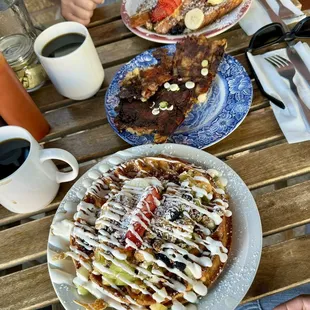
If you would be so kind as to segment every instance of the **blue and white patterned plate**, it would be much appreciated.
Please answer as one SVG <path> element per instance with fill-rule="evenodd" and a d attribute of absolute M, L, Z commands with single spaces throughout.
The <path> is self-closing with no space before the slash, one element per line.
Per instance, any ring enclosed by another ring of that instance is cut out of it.
<path fill-rule="evenodd" d="M 223 59 L 219 67 L 218 73 L 209 94 L 208 99 L 204 104 L 196 104 L 188 116 L 173 135 L 169 138 L 168 142 L 183 144 L 199 148 L 204 148 L 213 145 L 226 137 L 236 129 L 247 115 L 252 101 L 253 90 L 251 81 L 243 66 L 237 60 L 231 56 L 226 54 Z M 132 145 L 137 145 L 153 143 L 153 135 L 147 135 L 139 136 L 125 131 L 119 132 L 115 125 L 114 120 L 117 114 L 115 110 L 119 103 L 118 95 L 120 90 L 120 82 L 123 80 L 127 73 L 132 71 L 136 68 L 144 69 L 158 63 L 152 54 L 154 48 L 137 56 L 125 65 L 117 72 L 110 85 L 105 98 L 105 105 L 107 117 L 110 124 L 114 131 L 124 140 Z M 175 50 L 175 45 L 167 45 L 168 53 L 173 56 Z"/>

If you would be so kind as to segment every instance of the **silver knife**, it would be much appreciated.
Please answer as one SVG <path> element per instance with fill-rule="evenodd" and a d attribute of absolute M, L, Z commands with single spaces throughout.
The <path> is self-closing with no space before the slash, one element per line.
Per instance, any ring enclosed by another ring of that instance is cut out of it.
<path fill-rule="evenodd" d="M 267 12 L 269 16 L 273 23 L 274 22 L 279 23 L 284 27 L 285 31 L 289 32 L 289 29 L 285 23 L 282 20 L 272 9 L 266 0 L 258 0 L 265 9 Z"/>
<path fill-rule="evenodd" d="M 293 64 L 297 70 L 301 75 L 307 82 L 310 87 L 310 73 L 307 67 L 301 57 L 298 53 L 294 47 L 289 44 L 290 45 L 286 48 L 288 57 L 289 59 Z"/>
<path fill-rule="evenodd" d="M 286 49 L 287 49 L 287 53 L 290 60 L 298 71 L 307 82 L 310 87 L 310 73 L 306 65 L 296 50 L 293 45 L 295 43 L 291 42 L 287 42 L 288 46 Z M 281 24 L 286 32 L 289 32 L 290 30 L 288 27 L 282 20 L 272 9 L 266 0 L 259 0 L 259 3 L 260 2 L 267 12 L 272 21 L 272 22 L 276 22 Z"/>

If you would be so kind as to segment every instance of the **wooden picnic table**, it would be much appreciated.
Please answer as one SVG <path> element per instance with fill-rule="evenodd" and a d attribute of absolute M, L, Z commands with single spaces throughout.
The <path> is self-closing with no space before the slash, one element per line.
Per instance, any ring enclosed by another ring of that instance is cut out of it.
<path fill-rule="evenodd" d="M 291 144 L 287 143 L 276 121 L 267 99 L 263 96 L 252 78 L 254 97 L 249 114 L 240 126 L 229 136 L 217 144 L 206 149 L 206 151 L 222 159 L 238 173 L 252 191 L 257 203 L 262 222 L 264 241 L 269 244 L 263 248 L 260 265 L 256 277 L 243 302 L 252 300 L 291 288 L 310 281 L 310 262 L 309 257 L 310 235 L 295 237 L 292 228 L 310 223 L 310 142 Z M 53 129 L 42 142 L 46 148 L 56 147 L 67 150 L 75 156 L 80 164 L 80 176 L 103 157 L 130 146 L 113 132 L 107 120 L 104 107 L 104 95 L 113 76 L 122 65 L 136 55 L 148 49 L 160 45 L 138 38 L 124 26 L 120 17 L 120 4 L 116 3 L 96 10 L 89 30 L 97 48 L 105 73 L 105 80 L 97 95 L 87 100 L 78 102 L 62 97 L 50 83 L 31 95 L 44 114 Z M 0 277 L 0 310 L 37 309 L 44 306 L 59 303 L 48 274 L 46 259 L 47 240 L 51 223 L 56 209 L 73 182 L 61 184 L 59 193 L 52 203 L 43 210 L 32 214 L 13 214 L 0 205 L 0 267 L 2 277 Z M 237 58 L 251 75 L 243 53 L 250 39 L 238 25 L 230 30 L 216 37 L 228 39 L 228 53 Z M 270 245 L 271 236 L 279 233 L 286 240 Z"/>

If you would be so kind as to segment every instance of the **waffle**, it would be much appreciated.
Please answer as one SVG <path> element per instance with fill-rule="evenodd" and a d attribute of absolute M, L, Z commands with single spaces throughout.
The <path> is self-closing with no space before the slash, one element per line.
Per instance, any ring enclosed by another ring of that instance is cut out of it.
<path fill-rule="evenodd" d="M 152 310 L 157 309 L 164 310 L 169 307 L 187 303 L 197 303 L 199 298 L 206 295 L 209 287 L 213 284 L 225 266 L 231 245 L 232 229 L 231 211 L 229 209 L 229 196 L 225 193 L 226 180 L 214 169 L 205 170 L 175 158 L 159 155 L 155 157 L 146 157 L 132 160 L 117 166 L 105 173 L 89 188 L 74 217 L 75 223 L 71 233 L 70 252 L 65 254 L 72 257 L 76 268 L 77 276 L 73 281 L 81 294 L 89 292 L 97 298 L 93 304 L 77 303 L 88 309 L 104 310 L 107 306 L 118 309 L 135 309 L 138 305 Z"/>
<path fill-rule="evenodd" d="M 185 38 L 182 42 L 176 45 L 176 52 L 172 59 L 165 55 L 164 48 L 157 50 L 154 56 L 160 60 L 159 64 L 153 67 L 142 70 L 136 69 L 127 75 L 121 85 L 119 97 L 120 97 L 120 103 L 116 109 L 117 115 L 114 121 L 119 131 L 125 130 L 137 135 L 154 134 L 154 143 L 164 143 L 174 132 L 192 109 L 195 104 L 206 101 L 208 92 L 217 73 L 218 67 L 224 54 L 226 46 L 226 40 L 209 41 L 202 35 L 198 37 L 193 36 Z"/>

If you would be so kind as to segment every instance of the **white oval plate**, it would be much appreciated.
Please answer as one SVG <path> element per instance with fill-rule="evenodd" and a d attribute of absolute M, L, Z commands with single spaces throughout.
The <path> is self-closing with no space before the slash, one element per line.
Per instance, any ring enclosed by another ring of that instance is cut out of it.
<path fill-rule="evenodd" d="M 187 34 L 177 35 L 168 35 L 158 34 L 143 27 L 132 28 L 130 25 L 130 16 L 135 14 L 139 6 L 144 0 L 123 0 L 121 8 L 121 16 L 124 23 L 129 30 L 139 36 L 147 40 L 160 43 L 176 43 L 182 40 Z M 235 9 L 213 23 L 203 28 L 198 31 L 189 33 L 190 34 L 198 35 L 203 34 L 209 38 L 220 34 L 232 27 L 240 21 L 245 15 L 248 11 L 250 7 L 253 0 L 243 0 L 243 2 Z"/>
<path fill-rule="evenodd" d="M 144 145 L 130 148 L 107 157 L 84 174 L 72 187 L 62 201 L 53 220 L 53 225 L 64 219 L 72 219 L 77 205 L 94 179 L 100 177 L 100 168 L 104 163 L 113 166 L 134 158 L 164 154 L 168 156 L 177 157 L 205 168 L 213 168 L 221 171 L 228 180 L 227 191 L 230 196 L 230 206 L 233 213 L 233 235 L 232 246 L 227 265 L 219 278 L 210 289 L 208 295 L 199 301 L 198 310 L 233 310 L 238 305 L 245 295 L 253 280 L 259 264 L 262 246 L 262 231 L 260 217 L 254 200 L 249 190 L 240 177 L 226 164 L 212 155 L 200 150 L 187 146 L 175 144 L 164 144 L 162 145 Z M 68 251 L 69 241 L 54 235 L 50 232 L 48 243 L 48 266 L 51 279 L 57 295 L 66 310 L 79 310 L 84 308 L 75 305 L 74 300 L 88 302 L 92 299 L 79 296 L 71 281 L 75 276 L 75 269 L 71 260 L 56 261 L 52 259 L 56 252 Z"/>

